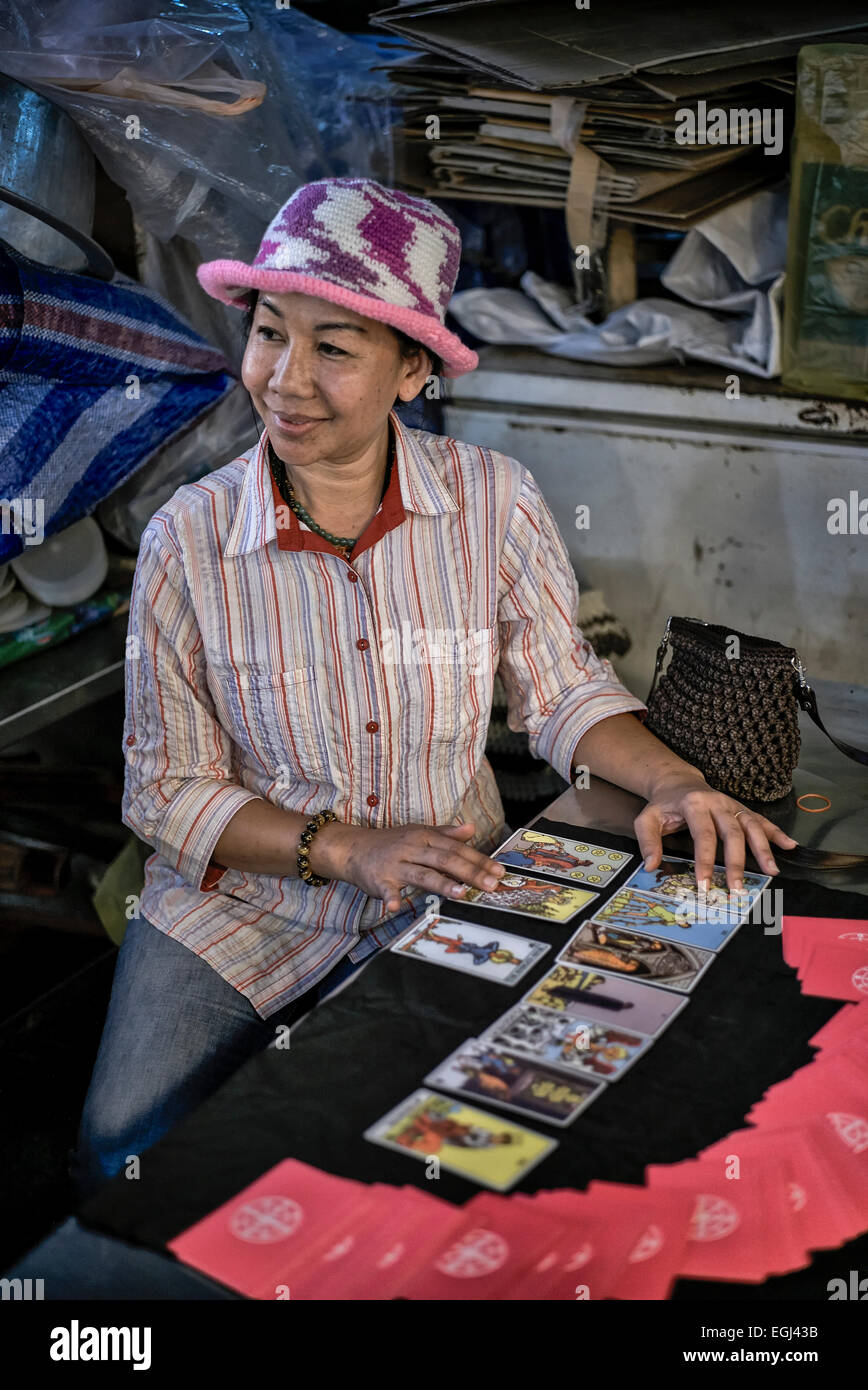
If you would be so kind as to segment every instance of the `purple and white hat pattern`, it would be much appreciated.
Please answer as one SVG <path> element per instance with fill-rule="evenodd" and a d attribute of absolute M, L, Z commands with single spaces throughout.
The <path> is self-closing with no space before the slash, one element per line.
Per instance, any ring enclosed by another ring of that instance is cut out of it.
<path fill-rule="evenodd" d="M 217 260 L 201 264 L 196 275 L 207 293 L 228 304 L 243 308 L 250 289 L 305 293 L 328 300 L 399 329 L 441 356 L 446 377 L 455 377 L 475 368 L 478 356 L 443 324 L 457 276 L 461 249 L 460 233 L 450 218 L 430 201 L 389 189 L 368 178 L 324 179 L 299 188 L 274 217 L 251 264 L 233 260 Z"/>

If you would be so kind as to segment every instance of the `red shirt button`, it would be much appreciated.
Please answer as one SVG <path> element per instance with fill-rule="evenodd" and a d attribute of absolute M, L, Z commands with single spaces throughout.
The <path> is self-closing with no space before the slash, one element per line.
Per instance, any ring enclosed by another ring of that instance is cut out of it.
<path fill-rule="evenodd" d="M 367 804 L 373 807 L 379 804 L 379 798 L 376 794 L 372 793 L 367 796 Z"/>
<path fill-rule="evenodd" d="M 358 639 L 356 644 L 358 649 L 363 651 L 369 649 L 369 644 L 368 640 L 364 638 Z"/>
<path fill-rule="evenodd" d="M 135 736 L 131 735 L 126 738 L 126 746 L 133 746 L 136 741 Z"/>
<path fill-rule="evenodd" d="M 376 733 L 379 729 L 379 725 L 377 721 L 371 720 L 366 725 L 366 730 L 370 733 Z"/>
<path fill-rule="evenodd" d="M 348 577 L 349 582 L 354 583 L 358 582 L 358 574 L 354 571 L 350 570 L 347 577 Z"/>

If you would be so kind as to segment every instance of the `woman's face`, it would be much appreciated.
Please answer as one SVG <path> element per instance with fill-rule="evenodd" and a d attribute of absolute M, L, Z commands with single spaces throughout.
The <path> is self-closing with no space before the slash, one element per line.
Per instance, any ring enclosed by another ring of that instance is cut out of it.
<path fill-rule="evenodd" d="M 276 454 L 288 465 L 302 465 L 325 459 L 333 463 L 352 462 L 380 439 L 396 396 L 407 402 L 416 396 L 430 373 L 430 363 L 424 351 L 409 360 L 402 359 L 396 337 L 388 326 L 321 299 L 298 293 L 268 292 L 260 294 L 242 365 L 242 379 L 266 427 Z"/>

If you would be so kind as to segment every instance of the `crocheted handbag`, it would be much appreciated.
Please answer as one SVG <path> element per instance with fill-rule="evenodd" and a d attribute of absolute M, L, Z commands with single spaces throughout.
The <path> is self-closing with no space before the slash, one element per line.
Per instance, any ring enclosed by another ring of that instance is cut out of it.
<path fill-rule="evenodd" d="M 776 801 L 789 793 L 801 746 L 798 718 L 799 706 L 845 755 L 868 766 L 868 753 L 834 738 L 823 724 L 803 666 L 795 650 L 771 640 L 750 636 L 703 620 L 670 616 L 658 650 L 653 681 L 646 703 L 648 708 L 646 727 L 683 759 L 700 770 L 711 787 L 746 801 Z M 665 674 L 660 674 L 668 648 L 672 656 Z"/>

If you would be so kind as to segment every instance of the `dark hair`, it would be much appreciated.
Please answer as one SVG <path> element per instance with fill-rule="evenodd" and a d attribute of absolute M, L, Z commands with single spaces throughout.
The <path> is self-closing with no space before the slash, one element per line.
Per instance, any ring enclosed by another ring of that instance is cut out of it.
<path fill-rule="evenodd" d="M 420 351 L 426 353 L 431 363 L 431 375 L 441 376 L 443 372 L 442 358 L 429 348 L 416 341 L 400 330 L 388 325 L 397 340 L 401 358 L 406 361 Z M 255 289 L 250 291 L 243 314 L 242 325 L 242 336 L 245 341 L 249 338 L 260 292 Z"/>
<path fill-rule="evenodd" d="M 402 359 L 406 360 L 420 351 L 424 352 L 429 358 L 431 365 L 431 375 L 441 376 L 443 372 L 443 366 L 442 359 L 433 350 L 411 338 L 400 330 L 392 326 L 392 330 L 398 341 L 399 349 Z"/>

